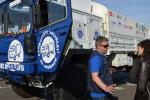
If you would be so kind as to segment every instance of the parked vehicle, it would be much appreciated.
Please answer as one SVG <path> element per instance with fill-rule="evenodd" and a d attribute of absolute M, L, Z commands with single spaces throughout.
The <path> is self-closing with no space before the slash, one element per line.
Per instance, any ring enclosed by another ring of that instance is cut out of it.
<path fill-rule="evenodd" d="M 108 54 L 108 58 L 110 66 L 118 67 L 127 66 L 133 66 L 133 59 L 132 55 L 136 52 L 136 43 L 141 40 L 145 39 L 147 36 L 147 27 L 126 18 L 126 17 L 119 15 L 103 6 L 90 0 L 23 0 L 3 0 L 0 5 L 0 68 L 1 76 L 5 78 L 11 85 L 13 90 L 19 95 L 23 97 L 27 98 L 35 96 L 42 98 L 51 98 L 55 100 L 86 100 L 90 99 L 86 86 L 87 82 L 87 72 L 88 60 L 91 53 L 95 48 L 95 39 L 100 35 L 108 37 L 110 41 L 110 48 Z M 85 4 L 82 6 L 77 6 L 81 4 Z"/>

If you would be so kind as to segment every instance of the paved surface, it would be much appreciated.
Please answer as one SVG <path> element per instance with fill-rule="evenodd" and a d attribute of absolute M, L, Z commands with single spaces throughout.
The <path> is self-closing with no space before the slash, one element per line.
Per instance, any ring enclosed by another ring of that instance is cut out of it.
<path fill-rule="evenodd" d="M 117 91 L 113 94 L 116 95 L 119 99 L 117 100 L 133 100 L 134 94 L 135 94 L 136 86 L 136 85 L 128 83 L 126 84 L 125 84 L 117 86 Z M 0 81 L 0 100 L 38 100 L 38 98 L 32 97 L 34 98 L 26 99 L 25 99 L 16 95 L 12 90 L 10 86 L 11 85 L 7 85 L 2 81 Z"/>
<path fill-rule="evenodd" d="M 133 100 L 134 98 L 135 93 L 136 89 L 136 85 L 134 84 L 128 83 L 126 84 L 122 84 L 124 85 L 117 86 L 116 91 L 114 94 L 115 95 L 120 99 L 117 100 Z"/>
<path fill-rule="evenodd" d="M 37 100 L 37 98 L 35 98 L 25 99 L 15 94 L 12 90 L 10 86 L 11 85 L 7 85 L 2 81 L 0 81 L 0 100 Z"/>

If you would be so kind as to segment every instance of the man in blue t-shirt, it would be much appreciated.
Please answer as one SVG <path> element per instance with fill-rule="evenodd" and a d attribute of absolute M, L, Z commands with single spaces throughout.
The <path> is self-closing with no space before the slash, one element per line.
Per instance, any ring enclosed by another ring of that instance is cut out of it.
<path fill-rule="evenodd" d="M 113 84 L 112 80 L 108 67 L 106 60 L 106 57 L 105 56 L 108 50 L 109 45 L 108 43 L 108 39 L 102 36 L 99 36 L 96 40 L 95 47 L 96 45 L 96 51 L 92 53 L 92 54 L 89 60 L 88 71 L 88 89 L 90 92 L 92 99 L 93 100 L 106 100 L 106 97 L 111 96 L 115 90 L 115 86 L 117 85 Z"/>

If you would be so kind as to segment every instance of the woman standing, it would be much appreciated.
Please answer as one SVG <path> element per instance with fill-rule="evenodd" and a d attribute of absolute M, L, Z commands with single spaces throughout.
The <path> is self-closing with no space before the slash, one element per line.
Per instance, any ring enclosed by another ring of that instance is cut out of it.
<path fill-rule="evenodd" d="M 138 76 L 137 84 L 137 88 L 136 93 L 134 99 L 135 100 L 150 100 L 150 40 L 147 39 L 142 41 L 138 44 L 138 54 L 141 58 L 142 63 L 141 64 L 137 74 L 138 75 L 137 78 Z"/>

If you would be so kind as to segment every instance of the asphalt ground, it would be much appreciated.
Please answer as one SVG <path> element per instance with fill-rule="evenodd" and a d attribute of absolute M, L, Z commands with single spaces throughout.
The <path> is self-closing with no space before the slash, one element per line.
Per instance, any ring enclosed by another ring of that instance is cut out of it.
<path fill-rule="evenodd" d="M 116 92 L 113 94 L 118 97 L 118 100 L 133 100 L 136 88 L 136 85 L 135 84 L 127 83 L 125 84 L 123 84 L 116 87 Z M 6 85 L 5 82 L 1 81 L 0 82 L 0 100 L 39 100 L 39 99 L 35 97 L 27 99 L 21 97 L 15 94 L 12 90 L 10 85 Z"/>
<path fill-rule="evenodd" d="M 11 88 L 11 86 L 10 85 L 6 85 L 4 81 L 0 81 L 0 100 L 38 100 L 38 98 L 33 97 L 35 98 L 26 99 L 19 96 L 15 94 Z"/>
<path fill-rule="evenodd" d="M 127 84 L 123 84 L 116 87 L 116 92 L 114 92 L 114 95 L 118 97 L 118 100 L 134 100 L 134 96 L 136 91 L 136 84 L 126 83 Z"/>

